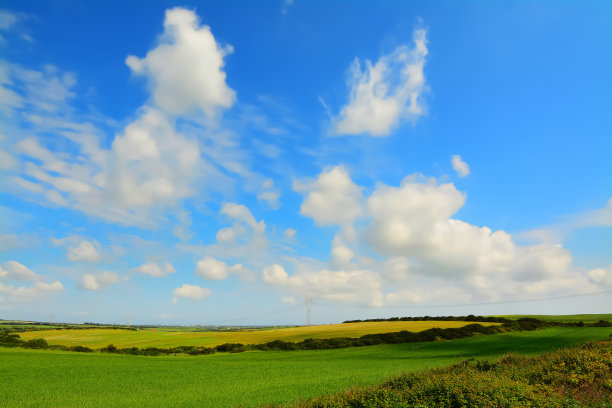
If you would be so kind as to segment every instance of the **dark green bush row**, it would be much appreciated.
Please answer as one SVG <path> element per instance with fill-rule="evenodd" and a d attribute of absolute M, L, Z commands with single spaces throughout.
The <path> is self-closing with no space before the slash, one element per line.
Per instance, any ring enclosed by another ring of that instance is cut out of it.
<path fill-rule="evenodd" d="M 342 322 L 345 323 L 373 322 L 394 321 L 461 321 L 478 322 L 501 323 L 507 323 L 512 321 L 508 319 L 499 317 L 488 317 L 469 315 L 467 316 L 429 316 L 407 317 L 400 317 L 382 318 L 359 320 L 349 320 Z"/>
<path fill-rule="evenodd" d="M 500 319 L 502 324 L 498 326 L 484 326 L 474 323 L 458 328 L 434 328 L 416 333 L 405 331 L 387 333 L 369 334 L 357 338 L 343 337 L 324 339 L 307 339 L 300 342 L 289 342 L 277 340 L 261 344 L 253 344 L 245 345 L 238 343 L 227 343 L 211 348 L 207 347 L 181 346 L 170 348 L 158 348 L 154 347 L 144 348 L 133 347 L 117 349 L 113 344 L 99 350 L 103 352 L 136 355 L 152 356 L 178 354 L 203 355 L 221 352 L 237 353 L 249 350 L 262 351 L 310 350 L 333 349 L 388 344 L 423 342 L 458 339 L 480 334 L 487 335 L 510 331 L 531 331 L 551 327 L 569 325 L 564 323 L 542 321 L 534 318 L 524 318 L 516 320 Z M 0 346 L 44 349 L 49 348 L 61 350 L 84 352 L 94 351 L 88 347 L 76 346 L 71 347 L 59 346 L 49 346 L 44 339 L 22 340 L 17 333 L 0 332 Z M 588 326 L 609 327 L 610 323 L 603 321 Z M 468 316 L 454 319 L 472 321 L 481 317 Z M 579 327 L 585 324 L 571 324 Z M 430 320 L 441 319 L 437 317 Z"/>
<path fill-rule="evenodd" d="M 434 328 L 415 333 L 407 331 L 394 332 L 390 333 L 369 334 L 356 338 L 343 337 L 326 339 L 309 339 L 296 343 L 277 340 L 268 343 L 247 345 L 247 349 L 264 351 L 273 350 L 310 350 L 368 346 L 372 345 L 423 342 L 455 339 L 467 337 L 477 334 L 493 334 L 507 331 L 506 328 L 498 326 L 483 326 L 479 324 L 471 324 L 460 328 L 445 328 L 447 329 Z"/>
<path fill-rule="evenodd" d="M 612 367 L 612 342 L 606 341 L 565 349 L 535 357 L 522 357 L 512 353 L 496 361 L 475 361 L 471 359 L 447 368 L 404 374 L 380 385 L 366 388 L 355 388 L 340 394 L 323 397 L 298 404 L 298 408 L 399 407 L 405 408 L 416 407 L 551 407 L 610 407 L 612 403 L 612 389 L 610 384 Z"/>
<path fill-rule="evenodd" d="M 104 348 L 100 348 L 100 352 L 119 354 L 141 355 L 148 356 L 171 355 L 181 354 L 198 355 L 214 354 L 215 349 L 207 347 L 181 346 L 170 348 L 159 348 L 155 347 L 141 348 L 136 347 L 122 348 L 118 348 L 111 344 Z"/>

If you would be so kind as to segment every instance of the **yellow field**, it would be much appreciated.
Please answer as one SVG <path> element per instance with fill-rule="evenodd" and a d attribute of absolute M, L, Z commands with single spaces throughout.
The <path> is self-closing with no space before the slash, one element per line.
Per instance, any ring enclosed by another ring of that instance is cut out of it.
<path fill-rule="evenodd" d="M 415 332 L 421 331 L 436 327 L 441 328 L 455 328 L 464 326 L 474 322 L 446 321 L 423 321 L 409 322 L 395 321 L 393 322 L 368 322 L 299 327 L 259 330 L 248 330 L 232 332 L 220 332 L 166 331 L 162 328 L 133 331 L 117 329 L 48 330 L 20 333 L 21 338 L 28 340 L 36 338 L 45 338 L 50 345 L 59 345 L 72 346 L 79 345 L 94 348 L 100 348 L 112 344 L 119 348 L 130 347 L 149 347 L 204 346 L 211 347 L 225 343 L 259 344 L 279 339 L 285 341 L 298 342 L 309 338 L 358 337 L 367 334 L 394 332 L 405 330 Z M 484 325 L 497 325 L 494 323 L 480 323 Z"/>

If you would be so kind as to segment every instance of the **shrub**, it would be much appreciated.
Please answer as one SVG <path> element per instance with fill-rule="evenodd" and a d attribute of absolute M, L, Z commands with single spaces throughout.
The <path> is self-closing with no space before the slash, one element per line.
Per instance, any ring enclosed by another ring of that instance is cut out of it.
<path fill-rule="evenodd" d="M 46 340 L 44 339 L 34 339 L 24 342 L 22 346 L 25 348 L 34 349 L 46 349 L 48 348 L 48 344 Z"/>
<path fill-rule="evenodd" d="M 93 350 L 91 348 L 83 346 L 78 345 L 76 346 L 72 346 L 67 348 L 68 351 L 81 352 L 93 352 Z"/>
<path fill-rule="evenodd" d="M 215 351 L 220 352 L 233 352 L 231 353 L 247 351 L 246 350 L 243 344 L 239 343 L 225 343 L 221 345 L 217 345 L 215 348 Z"/>

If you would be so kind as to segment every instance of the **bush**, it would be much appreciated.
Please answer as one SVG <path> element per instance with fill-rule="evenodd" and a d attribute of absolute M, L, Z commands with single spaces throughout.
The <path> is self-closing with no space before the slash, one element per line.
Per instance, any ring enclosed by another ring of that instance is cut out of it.
<path fill-rule="evenodd" d="M 46 340 L 44 339 L 34 339 L 24 342 L 22 346 L 25 348 L 34 349 L 46 349 L 48 348 L 48 344 Z"/>
<path fill-rule="evenodd" d="M 302 408 L 383 407 L 540 407 L 610 407 L 612 402 L 609 383 L 612 366 L 612 343 L 608 342 L 589 343 L 583 346 L 566 349 L 532 358 L 510 354 L 495 362 L 467 360 L 446 368 L 404 374 L 377 386 L 362 388 L 355 388 L 343 393 L 303 402 L 297 406 Z"/>
<path fill-rule="evenodd" d="M 72 346 L 67 348 L 68 351 L 81 352 L 93 352 L 93 350 L 91 348 L 78 345 L 76 346 Z"/>
<path fill-rule="evenodd" d="M 218 352 L 231 352 L 231 353 L 247 351 L 244 345 L 240 343 L 225 343 L 221 345 L 217 345 L 214 349 Z"/>

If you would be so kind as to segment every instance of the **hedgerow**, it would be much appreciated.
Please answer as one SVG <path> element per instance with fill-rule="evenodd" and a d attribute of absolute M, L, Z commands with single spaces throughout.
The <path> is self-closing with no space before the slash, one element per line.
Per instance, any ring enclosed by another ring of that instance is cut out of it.
<path fill-rule="evenodd" d="M 212 354 L 216 352 L 223 352 L 236 353 L 247 351 L 275 351 L 335 349 L 351 347 L 360 347 L 373 345 L 424 342 L 459 339 L 479 334 L 488 335 L 511 331 L 529 331 L 558 326 L 577 326 L 608 327 L 611 323 L 604 321 L 592 324 L 548 322 L 532 318 L 524 318 L 516 320 L 510 320 L 502 318 L 485 318 L 471 315 L 463 317 L 453 317 L 452 320 L 478 321 L 482 319 L 503 324 L 496 326 L 484 326 L 475 322 L 459 328 L 433 328 L 418 332 L 403 331 L 386 333 L 367 334 L 358 338 L 342 337 L 322 339 L 307 339 L 300 342 L 289 342 L 277 340 L 261 344 L 224 343 L 213 348 L 206 347 L 180 346 L 169 348 L 161 348 L 151 347 L 145 348 L 131 347 L 119 349 L 112 345 L 99 349 L 99 351 L 109 353 L 151 356 L 180 354 L 197 355 Z M 5 331 L 0 333 L 0 346 L 33 348 L 85 352 L 94 351 L 88 347 L 78 346 L 68 347 L 64 346 L 48 345 L 44 339 L 22 340 L 18 334 Z M 387 320 L 418 319 L 425 320 L 442 319 L 451 320 L 451 317 L 439 317 L 431 318 L 427 316 L 416 318 L 393 318 Z M 383 319 L 372 319 L 378 321 Z"/>
<path fill-rule="evenodd" d="M 322 408 L 427 407 L 453 408 L 470 407 L 610 407 L 612 403 L 612 342 L 606 341 L 565 349 L 535 357 L 523 357 L 511 354 L 493 362 L 486 360 L 468 360 L 447 368 L 404 374 L 377 386 L 352 389 L 343 393 L 322 397 L 297 404 L 296 408 Z"/>

